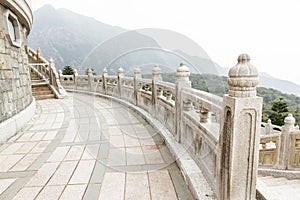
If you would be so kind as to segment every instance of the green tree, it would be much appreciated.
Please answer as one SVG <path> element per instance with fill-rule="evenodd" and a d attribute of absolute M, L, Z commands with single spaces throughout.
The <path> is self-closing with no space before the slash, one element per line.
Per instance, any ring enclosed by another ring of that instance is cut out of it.
<path fill-rule="evenodd" d="M 88 75 L 88 70 L 91 69 L 92 72 L 95 77 L 96 73 L 93 68 L 88 68 L 87 68 L 85 72 L 86 75 Z"/>
<path fill-rule="evenodd" d="M 73 75 L 74 73 L 74 71 L 72 67 L 70 66 L 65 66 L 62 72 L 63 75 Z"/>
<path fill-rule="evenodd" d="M 280 97 L 277 101 L 273 102 L 271 109 L 271 114 L 270 112 L 269 118 L 271 119 L 272 123 L 277 125 L 282 126 L 284 123 L 284 119 L 288 114 L 288 107 L 287 103 L 284 98 Z"/>

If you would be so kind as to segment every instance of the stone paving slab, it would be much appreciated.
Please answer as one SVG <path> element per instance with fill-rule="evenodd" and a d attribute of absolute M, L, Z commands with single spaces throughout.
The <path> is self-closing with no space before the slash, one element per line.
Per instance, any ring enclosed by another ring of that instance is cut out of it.
<path fill-rule="evenodd" d="M 58 100 L 54 99 L 37 101 L 37 111 L 33 120 L 28 124 L 26 128 L 0 147 L 0 199 L 107 199 L 111 200 L 118 199 L 193 199 L 174 160 L 160 137 L 143 119 L 124 106 L 106 99 L 74 93 L 70 98 Z"/>

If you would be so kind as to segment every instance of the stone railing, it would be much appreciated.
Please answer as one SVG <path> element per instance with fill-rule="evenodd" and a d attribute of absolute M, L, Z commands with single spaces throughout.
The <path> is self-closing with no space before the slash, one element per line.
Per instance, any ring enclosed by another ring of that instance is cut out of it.
<path fill-rule="evenodd" d="M 28 65 L 30 69 L 31 76 L 33 77 L 37 77 L 41 80 L 45 81 L 49 86 L 54 93 L 57 99 L 58 98 L 62 98 L 66 96 L 67 94 L 65 90 L 61 85 L 59 75 L 56 69 L 54 61 L 52 58 L 48 61 L 44 58 L 41 56 L 41 52 L 39 48 L 37 51 L 35 51 L 27 47 L 26 49 L 29 60 L 29 64 Z"/>
<path fill-rule="evenodd" d="M 285 170 L 290 169 L 300 169 L 300 133 L 299 126 L 295 126 L 295 119 L 290 113 L 285 119 L 285 123 L 283 127 L 272 125 L 270 120 L 266 123 L 263 124 L 263 129 L 260 141 L 259 163 L 261 166 L 268 167 L 274 169 L 281 169 Z"/>
<path fill-rule="evenodd" d="M 73 76 L 65 76 L 60 71 L 59 75 L 62 85 L 68 90 L 87 91 L 93 93 L 99 93 L 127 101 L 149 113 L 169 130 L 171 137 L 184 148 L 197 164 L 206 178 L 218 199 L 255 199 L 256 187 L 256 176 L 257 172 L 262 99 L 256 96 L 256 86 L 258 82 L 258 74 L 256 68 L 250 64 L 250 59 L 248 55 L 244 54 L 238 57 L 238 64 L 229 71 L 229 95 L 224 95 L 224 98 L 191 88 L 191 83 L 189 79 L 190 70 L 182 63 L 176 72 L 176 80 L 175 84 L 162 81 L 160 68 L 155 66 L 152 71 L 152 79 L 143 79 L 139 68 L 135 68 L 133 77 L 125 77 L 123 69 L 119 68 L 117 76 L 109 76 L 105 68 L 101 75 L 93 76 L 92 70 L 88 70 L 88 75 L 78 75 L 76 69 Z"/>

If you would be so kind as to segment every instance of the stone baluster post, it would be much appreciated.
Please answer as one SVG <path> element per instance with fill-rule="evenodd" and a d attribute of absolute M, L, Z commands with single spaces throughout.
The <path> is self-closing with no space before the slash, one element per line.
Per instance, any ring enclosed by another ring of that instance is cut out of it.
<path fill-rule="evenodd" d="M 177 69 L 176 73 L 175 92 L 175 119 L 176 117 L 175 133 L 176 141 L 181 142 L 181 132 L 185 131 L 184 130 L 182 120 L 184 105 L 184 100 L 181 95 L 181 93 L 182 89 L 187 88 L 191 88 L 191 82 L 189 78 L 190 74 L 190 72 L 189 68 L 185 65 L 181 63 L 179 68 Z"/>
<path fill-rule="evenodd" d="M 199 111 L 200 115 L 200 121 L 201 123 L 205 123 L 208 122 L 209 116 L 209 111 L 207 109 L 201 108 L 200 109 L 200 113 Z"/>
<path fill-rule="evenodd" d="M 272 123 L 270 118 L 269 120 L 268 118 L 267 123 L 265 127 L 265 135 L 268 135 L 272 133 L 273 128 Z"/>
<path fill-rule="evenodd" d="M 138 84 L 138 79 L 141 79 L 142 78 L 141 73 L 141 71 L 139 67 L 136 67 L 134 70 L 134 104 L 137 105 L 138 105 L 138 89 L 139 91 Z"/>
<path fill-rule="evenodd" d="M 105 67 L 102 72 L 102 82 L 103 92 L 106 96 L 107 92 L 107 83 L 106 79 L 108 75 L 107 70 Z"/>
<path fill-rule="evenodd" d="M 59 78 L 62 83 L 63 83 L 64 79 L 63 77 L 62 70 L 58 70 Z"/>
<path fill-rule="evenodd" d="M 122 90 L 123 86 L 122 88 L 123 85 L 122 80 L 124 76 L 124 72 L 123 68 L 120 67 L 118 70 L 118 93 L 120 100 L 122 97 Z"/>
<path fill-rule="evenodd" d="M 78 73 L 77 69 L 74 69 L 73 72 L 74 87 L 75 90 L 77 90 L 78 84 Z"/>
<path fill-rule="evenodd" d="M 289 114 L 284 120 L 284 125 L 282 128 L 281 134 L 280 137 L 280 145 L 279 152 L 278 163 L 277 168 L 280 169 L 286 170 L 289 169 L 289 152 L 291 147 L 290 140 L 290 134 L 295 128 L 295 119 L 292 114 Z"/>
<path fill-rule="evenodd" d="M 92 72 L 91 68 L 88 69 L 88 75 L 87 73 L 88 77 L 88 89 L 91 93 L 93 90 L 94 81 L 93 70 Z"/>
<path fill-rule="evenodd" d="M 229 94 L 224 96 L 223 102 L 224 106 L 224 116 L 219 139 L 220 150 L 218 168 L 219 185 L 218 199 L 225 200 L 239 199 L 248 200 L 254 200 L 256 193 L 256 184 L 258 163 L 259 149 L 260 128 L 262 112 L 262 98 L 256 96 L 256 87 L 258 83 L 258 71 L 250 62 L 250 58 L 247 54 L 243 54 L 238 57 L 238 63 L 230 69 L 228 82 L 229 86 Z"/>
<path fill-rule="evenodd" d="M 36 52 L 36 58 L 38 62 L 39 62 L 42 56 L 41 51 L 41 50 L 39 47 Z"/>
<path fill-rule="evenodd" d="M 49 63 L 49 74 L 50 84 L 53 85 L 55 81 L 54 79 L 55 79 L 54 73 L 55 69 L 55 64 L 53 58 L 50 58 Z"/>
<path fill-rule="evenodd" d="M 161 81 L 162 79 L 161 73 L 161 69 L 156 65 L 155 65 L 152 70 L 152 113 L 156 118 L 157 116 L 157 89 L 158 89 L 156 85 L 156 81 Z"/>

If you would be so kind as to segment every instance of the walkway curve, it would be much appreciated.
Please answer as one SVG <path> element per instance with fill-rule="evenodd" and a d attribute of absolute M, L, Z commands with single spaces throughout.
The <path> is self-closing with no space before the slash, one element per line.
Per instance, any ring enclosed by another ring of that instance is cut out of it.
<path fill-rule="evenodd" d="M 160 136 L 155 133 L 154 129 L 139 116 L 126 107 L 107 99 L 81 94 L 74 93 L 70 98 L 61 100 L 49 100 L 37 101 L 37 113 L 34 119 L 26 128 L 0 147 L 0 199 L 107 199 L 192 199 L 179 170 Z"/>

